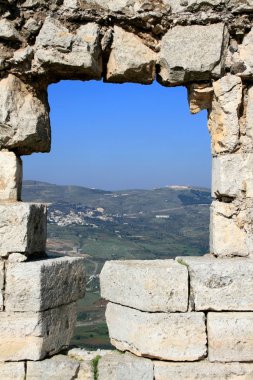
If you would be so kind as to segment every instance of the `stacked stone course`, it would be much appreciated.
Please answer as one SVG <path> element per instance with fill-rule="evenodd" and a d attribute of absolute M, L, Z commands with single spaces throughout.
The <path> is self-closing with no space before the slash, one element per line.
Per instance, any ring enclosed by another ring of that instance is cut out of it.
<path fill-rule="evenodd" d="M 151 261 L 110 262 L 105 265 L 101 278 L 102 295 L 109 301 L 106 314 L 112 343 L 127 354 L 103 353 L 98 366 L 98 380 L 238 379 L 243 380 L 253 379 L 253 275 L 253 76 L 253 6 L 251 0 L 52 0 L 1 0 L 0 5 L 0 379 L 93 379 L 91 361 L 94 355 L 82 352 L 56 355 L 69 343 L 75 323 L 77 299 L 84 296 L 84 264 L 81 258 L 50 258 L 46 257 L 46 206 L 39 204 L 30 204 L 21 202 L 22 168 L 21 156 L 39 152 L 50 152 L 51 138 L 47 86 L 62 79 L 97 80 L 114 83 L 132 82 L 150 85 L 156 78 L 164 86 L 187 86 L 191 113 L 207 109 L 213 161 L 212 178 L 212 198 L 210 232 L 210 255 L 202 258 L 179 258 L 175 260 Z"/>

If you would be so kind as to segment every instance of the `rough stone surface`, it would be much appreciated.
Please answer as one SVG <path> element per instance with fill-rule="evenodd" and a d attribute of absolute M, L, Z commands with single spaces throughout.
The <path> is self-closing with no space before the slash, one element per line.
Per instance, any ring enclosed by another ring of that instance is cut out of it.
<path fill-rule="evenodd" d="M 26 84 L 15 76 L 11 74 L 0 81 L 0 149 L 5 149 L 13 150 L 21 155 L 28 154 L 35 152 L 48 152 L 50 149 L 50 138 L 49 109 L 46 96 L 44 90 L 40 90 L 40 97 L 36 94 L 34 89 Z"/>
<path fill-rule="evenodd" d="M 28 203 L 19 202 L 17 203 L 0 204 L 0 256 L 6 256 L 10 253 L 24 253 L 28 255 L 44 252 L 46 247 L 46 209 L 45 205 Z"/>
<path fill-rule="evenodd" d="M 242 362 L 253 361 L 253 332 L 252 328 L 253 324 L 253 312 L 242 312 L 220 313 L 212 313 L 208 313 L 207 321 L 208 341 L 208 359 L 212 362 L 216 361 L 223 362 Z"/>
<path fill-rule="evenodd" d="M 164 312 L 187 311 L 188 303 L 188 275 L 187 268 L 177 263 L 173 260 L 158 260 L 142 261 L 134 260 L 132 261 L 112 261 L 106 262 L 104 267 L 100 275 L 101 296 L 109 301 L 134 308 L 139 310 L 151 312 Z"/>
<path fill-rule="evenodd" d="M 225 76 L 221 79 L 213 83 L 214 93 L 214 97 L 210 114 L 208 127 L 211 135 L 212 143 L 212 148 L 213 154 L 216 154 L 228 152 L 233 152 L 238 148 L 240 131 L 239 117 L 239 113 L 242 101 L 242 83 L 240 78 L 229 74 Z"/>
<path fill-rule="evenodd" d="M 18 363 L 0 363 L 0 375 L 3 380 L 24 380 L 25 378 L 25 363 L 19 362 L 21 363 L 16 362 Z"/>
<path fill-rule="evenodd" d="M 77 29 L 75 34 L 71 33 L 63 24 L 53 18 L 48 17 L 45 21 L 36 40 L 36 50 L 34 64 L 35 68 L 42 66 L 45 70 L 58 71 L 64 76 L 69 76 L 70 71 L 72 71 L 72 77 L 82 74 L 84 80 L 86 75 L 89 79 L 100 79 L 102 71 L 102 67 L 100 54 L 99 37 L 99 27 L 94 23 L 90 23 L 81 26 Z"/>
<path fill-rule="evenodd" d="M 219 156 L 213 158 L 212 171 L 212 196 L 215 197 L 223 196 L 234 197 L 242 197 L 253 198 L 253 174 L 252 170 L 253 164 L 253 153 L 237 153 L 235 154 L 230 154 Z"/>
<path fill-rule="evenodd" d="M 196 25 L 188 26 L 177 26 L 167 32 L 161 41 L 160 64 L 161 68 L 160 75 L 160 79 L 163 84 L 180 84 L 196 80 L 207 80 L 214 76 L 220 76 L 222 68 L 222 48 L 226 32 L 222 23 L 205 26 Z"/>
<path fill-rule="evenodd" d="M 123 351 L 127 350 L 138 356 L 175 361 L 194 361 L 206 356 L 206 349 L 205 315 L 202 313 L 149 313 L 143 312 L 118 305 L 109 303 L 106 312 L 106 320 L 108 325 L 111 342 L 116 348 Z"/>
<path fill-rule="evenodd" d="M 8 264 L 6 274 L 5 303 L 6 311 L 41 311 L 53 308 L 57 306 L 69 304 L 83 297 L 85 293 L 85 274 L 84 259 L 71 257 L 61 257 L 22 263 Z"/>
<path fill-rule="evenodd" d="M 32 312 L 4 313 L 0 313 L 0 361 L 40 360 L 46 357 L 57 353 L 66 346 L 68 346 L 74 330 L 76 319 L 76 303 L 37 313 Z"/>
<path fill-rule="evenodd" d="M 188 268 L 190 279 L 190 297 L 196 311 L 206 311 L 210 310 L 217 311 L 224 311 L 228 310 L 235 311 L 253 311 L 253 260 L 241 258 L 225 259 L 218 259 L 206 257 L 182 257 L 177 259 L 182 263 L 186 264 Z"/>
<path fill-rule="evenodd" d="M 79 378 L 75 376 L 77 376 L 79 369 L 80 364 L 76 361 L 63 355 L 58 355 L 48 359 L 44 360 L 35 362 L 29 361 L 27 363 L 27 371 L 26 380 L 43 380 L 47 379 L 58 380 L 69 380 Z"/>
<path fill-rule="evenodd" d="M 194 363 L 167 363 L 155 361 L 154 364 L 154 370 L 155 380 L 168 380 L 172 379 L 181 380 L 226 380 L 250 380 L 253 376 L 253 364 L 233 363 L 226 364 L 220 363 L 211 363 L 207 361 L 203 361 Z"/>
<path fill-rule="evenodd" d="M 190 111 L 193 115 L 205 109 L 210 109 L 211 107 L 213 95 L 213 87 L 209 84 L 204 84 L 193 84 L 189 86 L 188 91 L 188 98 L 190 107 Z"/>
<path fill-rule="evenodd" d="M 251 216 L 252 212 L 252 206 L 250 207 L 239 205 L 239 210 L 235 203 L 227 203 L 216 201 L 212 203 L 211 210 L 210 235 L 210 250 L 215 256 L 222 257 L 245 256 L 253 255 L 253 245 L 252 222 Z"/>
<path fill-rule="evenodd" d="M 0 201 L 19 201 L 21 197 L 22 175 L 22 163 L 21 159 L 11 152 L 0 152 Z"/>
<path fill-rule="evenodd" d="M 131 33 L 127 32 L 121 28 L 115 26 L 114 31 L 114 35 L 111 54 L 108 62 L 106 79 L 111 82 L 117 82 L 121 83 L 126 81 L 147 84 L 152 83 L 155 78 L 155 74 L 156 54 L 144 44 L 140 38 Z"/>
<path fill-rule="evenodd" d="M 21 39 L 19 34 L 12 22 L 6 19 L 2 19 L 1 21 L 0 19 L 0 38 L 4 40 L 11 41 L 18 41 Z"/>
<path fill-rule="evenodd" d="M 4 284 L 5 280 L 4 267 L 4 262 L 2 261 L 0 261 L 0 312 L 3 311 L 4 307 Z"/>
<path fill-rule="evenodd" d="M 144 380 L 153 380 L 153 364 L 151 360 L 137 357 L 129 353 L 124 354 L 124 355 L 117 352 L 113 352 L 109 354 L 100 359 L 98 366 L 98 380 Z"/>

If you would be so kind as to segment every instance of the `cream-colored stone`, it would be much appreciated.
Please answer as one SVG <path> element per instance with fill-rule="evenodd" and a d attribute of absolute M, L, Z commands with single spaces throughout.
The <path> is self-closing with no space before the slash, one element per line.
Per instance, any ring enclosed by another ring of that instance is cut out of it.
<path fill-rule="evenodd" d="M 206 109 L 210 109 L 211 107 L 213 95 L 213 87 L 208 84 L 200 84 L 197 83 L 190 85 L 188 89 L 188 99 L 190 107 L 190 111 L 192 114 L 196 114 L 202 110 Z"/>
<path fill-rule="evenodd" d="M 253 260 L 243 258 L 223 259 L 219 259 L 208 257 L 178 257 L 180 263 L 187 265 L 189 273 L 190 283 L 191 300 L 196 311 L 205 311 L 209 310 L 218 311 L 253 311 Z"/>
<path fill-rule="evenodd" d="M 69 304 L 83 297 L 85 293 L 85 274 L 84 259 L 72 257 L 63 257 L 59 258 L 51 258 L 29 262 L 21 263 L 8 264 L 6 272 L 5 303 L 5 308 L 7 312 L 40 311 L 47 310 L 62 305 Z"/>
<path fill-rule="evenodd" d="M 0 261 L 0 312 L 4 310 L 4 288 L 5 278 L 5 274 L 4 269 L 5 271 L 5 266 L 4 261 Z"/>
<path fill-rule="evenodd" d="M 7 363 L 0 363 L 0 378 L 3 380 L 24 380 L 25 378 L 25 363 L 23 362 L 10 363 L 6 362 Z"/>
<path fill-rule="evenodd" d="M 210 250 L 215 256 L 222 257 L 243 256 L 247 256 L 252 253 L 252 233 L 244 228 L 247 220 L 240 223 L 240 219 L 238 217 L 238 208 L 232 203 L 226 203 L 217 201 L 213 201 L 211 208 L 210 237 Z"/>
<path fill-rule="evenodd" d="M 205 315 L 202 313 L 150 313 L 144 312 L 114 304 L 108 303 L 106 313 L 106 320 L 108 325 L 111 342 L 117 349 L 124 351 L 129 351 L 138 356 L 142 356 L 152 358 L 157 358 L 162 360 L 181 361 L 194 361 L 206 356 L 206 349 Z"/>
<path fill-rule="evenodd" d="M 9 20 L 3 18 L 3 19 L 0 20 L 0 38 L 4 40 L 11 41 L 20 41 L 21 39 L 21 38 L 18 32 L 13 23 Z"/>
<path fill-rule="evenodd" d="M 214 95 L 211 112 L 210 112 L 208 125 L 212 141 L 212 148 L 213 154 L 228 152 L 234 152 L 239 144 L 240 127 L 239 120 L 239 112 L 242 101 L 242 83 L 241 79 L 233 75 L 228 74 L 221 79 L 213 83 Z"/>
<path fill-rule="evenodd" d="M 74 330 L 76 319 L 76 303 L 64 306 L 37 313 L 31 312 L 27 312 L 7 313 L 9 312 L 0 313 L 0 361 L 40 360 L 46 357 L 57 353 L 65 347 L 69 345 Z"/>
<path fill-rule="evenodd" d="M 11 152 L 0 152 L 0 201 L 16 201 L 20 200 L 21 196 L 22 176 L 22 163 L 21 159 Z"/>
<path fill-rule="evenodd" d="M 234 197 L 240 196 L 242 197 L 253 198 L 253 173 L 252 169 L 253 165 L 253 153 L 236 153 L 234 154 L 230 154 L 219 156 L 213 158 L 212 169 L 212 197 L 218 197 L 221 195 L 225 196 Z"/>
<path fill-rule="evenodd" d="M 9 264 L 10 263 L 19 263 L 27 261 L 28 257 L 24 254 L 18 253 L 11 253 L 8 257 Z"/>
<path fill-rule="evenodd" d="M 89 23 L 81 26 L 76 30 L 75 34 L 71 33 L 64 25 L 54 18 L 48 17 L 45 21 L 36 40 L 36 50 L 34 64 L 33 62 L 34 68 L 42 66 L 46 70 L 59 70 L 64 77 L 68 77 L 72 70 L 71 79 L 81 75 L 84 80 L 86 75 L 89 79 L 100 79 L 102 71 L 101 52 L 99 41 L 99 26 L 94 23 Z"/>
<path fill-rule="evenodd" d="M 222 380 L 251 380 L 253 377 L 253 364 L 235 363 L 223 364 L 225 363 L 211 363 L 206 360 L 194 363 L 168 363 L 157 361 L 154 362 L 154 380 Z"/>
<path fill-rule="evenodd" d="M 131 33 L 127 32 L 122 28 L 115 26 L 114 29 L 114 35 L 111 54 L 108 62 L 106 78 L 108 82 L 132 82 L 148 84 L 152 83 L 155 78 L 155 74 L 156 54 L 144 44 L 140 38 Z"/>
<path fill-rule="evenodd" d="M 78 362 L 63 355 L 58 355 L 48 359 L 41 361 L 27 361 L 27 369 L 26 380 L 44 380 L 48 379 L 53 380 L 67 380 L 78 379 L 77 375 L 79 371 L 80 364 Z"/>
<path fill-rule="evenodd" d="M 0 204 L 0 256 L 6 256 L 11 253 L 17 252 L 29 255 L 36 253 L 41 253 L 45 251 L 46 245 L 46 222 L 47 224 L 46 215 L 46 206 L 41 204 L 37 204 L 18 202 L 14 203 Z"/>
<path fill-rule="evenodd" d="M 183 312 L 187 311 L 188 303 L 188 275 L 187 268 L 177 263 L 173 260 L 153 260 L 147 261 L 137 260 L 129 261 L 107 261 L 100 275 L 101 296 L 109 301 L 140 310 L 151 312 L 172 312 L 179 311 Z"/>
<path fill-rule="evenodd" d="M 253 362 L 253 312 L 235 312 L 219 313 L 209 312 L 207 319 L 208 343 L 208 359 L 212 362 L 216 361 L 223 362 Z"/>
<path fill-rule="evenodd" d="M 223 23 L 221 23 L 204 26 L 199 25 L 183 26 L 177 26 L 169 30 L 162 39 L 161 43 L 160 62 L 161 69 L 159 76 L 162 83 L 166 85 L 173 84 L 180 84 L 196 80 L 207 80 L 214 76 L 220 76 L 222 68 L 222 47 L 227 37 L 227 33 Z"/>
<path fill-rule="evenodd" d="M 137 357 L 129 353 L 123 354 L 119 353 L 115 351 L 105 356 L 99 360 L 98 367 L 98 380 L 148 380 L 153 380 L 153 364 L 151 360 Z"/>
<path fill-rule="evenodd" d="M 34 89 L 26 84 L 14 75 L 10 74 L 5 78 L 0 81 L 0 149 L 5 149 L 13 150 L 20 155 L 29 154 L 35 152 L 48 152 L 50 149 L 50 136 L 49 109 L 45 92 L 41 89 L 39 96 Z"/>

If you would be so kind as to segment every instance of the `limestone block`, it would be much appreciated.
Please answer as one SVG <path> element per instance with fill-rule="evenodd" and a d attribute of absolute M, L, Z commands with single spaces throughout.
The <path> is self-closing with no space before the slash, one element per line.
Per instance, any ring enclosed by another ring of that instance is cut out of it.
<path fill-rule="evenodd" d="M 221 79 L 213 83 L 214 93 L 212 108 L 209 117 L 208 127 L 211 135 L 212 143 L 212 148 L 213 154 L 217 154 L 227 152 L 234 152 L 239 144 L 240 125 L 239 124 L 239 113 L 242 101 L 242 83 L 241 79 L 233 75 L 228 74 Z"/>
<path fill-rule="evenodd" d="M 188 273 L 187 268 L 177 263 L 173 260 L 155 260 L 145 261 L 131 260 L 129 261 L 110 261 L 106 262 L 100 275 L 101 295 L 104 298 L 112 302 L 144 311 L 153 312 L 172 312 L 179 311 L 186 312 L 188 307 Z"/>
<path fill-rule="evenodd" d="M 131 33 L 127 32 L 122 28 L 115 26 L 114 29 L 114 37 L 112 47 L 112 49 L 108 63 L 106 77 L 107 81 L 119 83 L 126 82 L 131 82 L 148 84 L 152 83 L 155 78 L 155 74 L 156 54 L 144 44 L 140 38 Z"/>
<path fill-rule="evenodd" d="M 39 98 L 33 88 L 27 85 L 18 78 L 11 74 L 0 81 L 0 149 L 5 149 L 14 150 L 18 155 L 30 154 L 34 152 L 48 152 L 50 149 L 50 134 L 49 109 L 45 93 L 41 89 Z"/>
<path fill-rule="evenodd" d="M 65 305 L 57 308 L 37 313 L 31 312 L 13 313 L 5 312 L 0 314 L 0 361 L 40 360 L 46 357 L 57 353 L 66 346 L 68 346 L 74 330 L 76 319 L 76 304 L 74 303 L 69 305 Z"/>
<path fill-rule="evenodd" d="M 210 252 L 219 257 L 246 256 L 253 253 L 252 236 L 252 232 L 246 230 L 245 225 L 247 221 L 238 219 L 238 208 L 232 203 L 225 203 L 217 201 L 212 203 L 211 210 L 210 235 Z"/>
<path fill-rule="evenodd" d="M 46 206 L 41 204 L 37 204 L 18 202 L 16 203 L 0 204 L 0 256 L 6 256 L 10 253 L 16 252 L 20 253 L 24 253 L 27 255 L 44 252 L 46 247 L 46 234 L 47 229 L 46 225 L 47 221 L 46 214 Z"/>
<path fill-rule="evenodd" d="M 121 354 L 115 351 L 107 355 L 100 359 L 98 366 L 98 380 L 144 380 L 153 380 L 153 364 L 151 360 L 137 357 L 129 353 Z"/>
<path fill-rule="evenodd" d="M 212 169 L 212 196 L 215 197 L 221 195 L 223 195 L 231 197 L 244 196 L 248 198 L 253 198 L 253 174 L 252 170 L 253 164 L 253 153 L 237 153 L 235 154 L 231 154 L 219 156 L 213 158 Z"/>
<path fill-rule="evenodd" d="M 80 364 L 76 361 L 63 355 L 58 355 L 48 359 L 44 360 L 35 362 L 29 361 L 27 363 L 27 371 L 26 380 L 43 380 L 47 379 L 54 380 L 66 380 L 77 379 L 76 375 L 77 376 L 79 369 Z"/>
<path fill-rule="evenodd" d="M 212 362 L 216 361 L 223 362 L 245 362 L 253 360 L 253 312 L 241 312 L 219 313 L 212 313 L 208 313 L 207 321 L 208 341 L 208 359 Z"/>
<path fill-rule="evenodd" d="M 242 77 L 245 78 L 252 78 L 253 72 L 253 60 L 252 56 L 253 52 L 253 29 L 251 29 L 251 31 L 245 35 L 243 39 L 242 44 L 238 45 L 238 49 L 232 56 L 232 65 L 231 70 L 237 74 L 237 75 Z M 253 4 L 252 2 L 251 7 L 253 10 Z"/>
<path fill-rule="evenodd" d="M 190 107 L 190 111 L 192 114 L 196 114 L 202 110 L 206 109 L 210 109 L 211 107 L 213 95 L 213 87 L 208 84 L 200 84 L 197 83 L 190 85 L 188 89 L 188 99 Z"/>
<path fill-rule="evenodd" d="M 196 80 L 207 80 L 214 76 L 220 76 L 222 68 L 222 47 L 226 38 L 226 31 L 222 23 L 205 26 L 196 25 L 186 26 L 177 26 L 167 32 L 161 42 L 160 63 L 161 69 L 159 74 L 161 82 L 166 85 L 172 85 L 185 83 Z"/>
<path fill-rule="evenodd" d="M 20 200 L 21 195 L 22 179 L 22 163 L 21 159 L 11 152 L 0 152 L 0 201 L 16 201 Z"/>
<path fill-rule="evenodd" d="M 4 262 L 2 261 L 0 261 L 0 311 L 3 311 L 4 309 L 4 283 L 5 279 L 4 268 Z"/>
<path fill-rule="evenodd" d="M 5 303 L 5 307 L 6 311 L 14 311 L 18 312 L 29 311 L 41 311 L 53 308 L 62 305 L 69 304 L 83 297 L 85 293 L 85 276 L 84 259 L 72 257 L 61 257 L 22 263 L 8 264 L 6 272 Z"/>
<path fill-rule="evenodd" d="M 223 364 L 225 363 L 211 363 L 207 361 L 202 361 L 194 363 L 169 363 L 154 361 L 154 370 L 155 380 L 173 380 L 171 379 L 180 380 L 223 380 L 227 379 L 232 380 L 250 380 L 253 376 L 253 364 L 235 363 Z"/>
<path fill-rule="evenodd" d="M 0 363 L 0 373 L 1 379 L 6 380 L 24 380 L 25 378 L 25 363 L 20 362 L 14 363 L 6 362 L 8 363 Z"/>
<path fill-rule="evenodd" d="M 110 303 L 107 306 L 106 317 L 111 343 L 118 349 L 123 351 L 127 350 L 138 356 L 142 356 L 152 358 L 157 358 L 162 360 L 181 361 L 194 361 L 206 356 L 206 349 L 205 315 L 202 313 L 148 313 Z"/>
<path fill-rule="evenodd" d="M 196 311 L 204 311 L 208 310 L 219 311 L 253 311 L 253 260 L 244 258 L 222 259 L 218 259 L 206 257 L 182 257 L 177 259 L 188 267 L 190 282 L 191 301 L 193 302 Z"/>
<path fill-rule="evenodd" d="M 253 152 L 253 86 L 248 86 L 247 90 L 244 91 L 244 100 L 243 105 L 244 111 L 243 115 L 240 120 L 240 131 L 241 151 L 246 152 Z"/>
<path fill-rule="evenodd" d="M 48 17 L 45 21 L 36 40 L 36 49 L 34 65 L 35 68 L 41 66 L 45 69 L 49 69 L 53 71 L 57 70 L 63 76 L 74 78 L 81 74 L 83 79 L 85 79 L 85 75 L 88 79 L 100 79 L 102 71 L 101 55 L 99 41 L 99 26 L 94 23 L 90 23 L 80 26 L 77 30 L 75 34 L 71 33 L 66 27 L 61 24 L 58 20 Z"/>

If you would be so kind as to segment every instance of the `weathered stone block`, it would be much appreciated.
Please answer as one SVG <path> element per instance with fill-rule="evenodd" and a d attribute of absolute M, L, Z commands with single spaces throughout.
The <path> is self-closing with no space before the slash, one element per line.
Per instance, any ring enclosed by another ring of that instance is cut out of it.
<path fill-rule="evenodd" d="M 0 152 L 0 201 L 19 201 L 21 196 L 22 176 L 22 163 L 21 159 L 11 152 Z"/>
<path fill-rule="evenodd" d="M 5 307 L 6 311 L 41 311 L 57 307 L 57 306 L 69 304 L 83 297 L 85 293 L 85 276 L 84 259 L 71 257 L 62 257 L 22 263 L 8 264 L 6 274 L 5 303 Z"/>
<path fill-rule="evenodd" d="M 18 155 L 30 154 L 34 152 L 49 152 L 51 142 L 50 135 L 49 110 L 46 96 L 41 88 L 40 95 L 36 94 L 34 89 L 15 76 L 10 74 L 5 78 L 0 81 L 0 149 L 5 149 L 14 150 Z"/>
<path fill-rule="evenodd" d="M 200 84 L 196 83 L 191 85 L 188 88 L 188 98 L 190 109 L 191 114 L 196 114 L 202 110 L 206 109 L 210 109 L 212 104 L 213 94 L 214 91 L 212 86 L 209 84 Z"/>
<path fill-rule="evenodd" d="M 212 362 L 216 361 L 223 362 L 242 362 L 253 361 L 253 312 L 246 312 L 214 313 L 208 313 L 207 321 L 208 341 L 208 359 Z"/>
<path fill-rule="evenodd" d="M 123 82 L 131 82 L 147 84 L 152 83 L 155 78 L 155 74 L 156 54 L 144 44 L 140 38 L 131 33 L 127 32 L 122 28 L 115 26 L 114 29 L 114 37 L 110 57 L 108 62 L 106 79 L 110 82 L 122 83 Z"/>
<path fill-rule="evenodd" d="M 27 312 L 7 313 L 9 312 L 0 313 L 0 361 L 40 360 L 46 357 L 57 353 L 66 346 L 68 346 L 74 330 L 76 319 L 76 304 L 74 303 L 69 305 L 65 305 L 57 308 L 37 313 L 31 312 Z"/>
<path fill-rule="evenodd" d="M 221 79 L 213 83 L 214 95 L 211 111 L 209 117 L 208 127 L 211 135 L 212 143 L 212 148 L 213 154 L 216 154 L 235 151 L 239 145 L 240 128 L 239 117 L 240 108 L 242 103 L 242 80 L 236 76 L 228 74 Z"/>
<path fill-rule="evenodd" d="M 222 363 L 211 363 L 207 361 L 202 361 L 194 363 L 169 363 L 154 361 L 154 380 L 168 380 L 172 379 L 179 380 L 222 380 L 226 379 L 233 380 L 250 380 L 253 376 L 253 364 L 235 363 L 224 364 Z"/>
<path fill-rule="evenodd" d="M 27 371 L 26 380 L 43 380 L 47 379 L 58 380 L 60 379 L 65 380 L 78 379 L 77 375 L 79 370 L 80 364 L 76 361 L 63 355 L 58 355 L 48 359 L 44 360 L 35 362 L 29 361 L 27 363 Z"/>
<path fill-rule="evenodd" d="M 24 203 L 18 202 L 19 203 L 0 204 L 0 256 L 6 256 L 10 253 L 17 252 L 29 255 L 35 253 L 40 253 L 45 251 L 46 245 L 46 230 L 47 232 L 46 223 L 47 223 L 46 216 L 46 206 L 41 204 Z"/>
<path fill-rule="evenodd" d="M 227 32 L 222 23 L 205 26 L 196 25 L 186 26 L 177 26 L 167 32 L 161 41 L 160 64 L 161 68 L 160 73 L 160 79 L 163 84 L 168 85 L 180 84 L 196 80 L 207 80 L 214 76 L 220 76 L 222 68 L 222 48 L 227 37 Z"/>
<path fill-rule="evenodd" d="M 35 68 L 41 66 L 45 69 L 56 70 L 61 73 L 62 76 L 72 78 L 82 75 L 83 80 L 86 75 L 88 79 L 100 79 L 102 71 L 101 52 L 99 41 L 99 26 L 94 23 L 90 23 L 81 26 L 76 30 L 75 34 L 71 33 L 64 25 L 54 18 L 48 17 L 45 21 L 36 40 L 36 48 L 35 59 L 33 64 Z"/>
<path fill-rule="evenodd" d="M 100 275 L 101 292 L 101 296 L 111 302 L 131 307 L 139 310 L 151 312 L 164 312 L 187 311 L 188 305 L 188 273 L 187 268 L 177 263 L 173 260 L 161 260 L 139 261 L 136 260 L 132 261 L 112 261 L 106 262 L 104 267 Z"/>
<path fill-rule="evenodd" d="M 208 310 L 219 311 L 224 311 L 228 310 L 235 311 L 253 311 L 253 260 L 244 258 L 222 259 L 218 259 L 206 257 L 182 257 L 178 260 L 188 266 L 190 280 L 190 297 L 196 311 L 204 311 Z"/>
<path fill-rule="evenodd" d="M 4 284 L 5 280 L 4 265 L 5 267 L 4 261 L 0 261 L 0 311 L 3 311 L 4 307 L 4 294 L 3 296 L 4 290 Z"/>
<path fill-rule="evenodd" d="M 238 153 L 237 154 L 233 154 L 218 156 L 213 158 L 212 173 L 212 195 L 213 197 L 221 195 L 229 196 L 230 197 L 245 196 L 249 198 L 253 198 L 253 173 L 251 168 L 253 167 L 253 153 L 246 153 L 242 154 Z"/>
<path fill-rule="evenodd" d="M 7 380 L 24 380 L 25 378 L 25 363 L 19 362 L 15 362 L 17 363 L 0 363 L 0 375 L 2 379 Z"/>
<path fill-rule="evenodd" d="M 162 360 L 181 361 L 194 361 L 206 356 L 206 344 L 205 315 L 202 313 L 147 313 L 110 303 L 107 305 L 106 316 L 111 342 L 117 349 L 124 351 L 129 351 L 138 356 L 142 356 L 152 358 L 157 358 Z"/>
<path fill-rule="evenodd" d="M 252 236 L 252 232 L 246 230 L 245 227 L 248 218 L 241 213 L 241 218 L 238 209 L 235 204 L 216 201 L 212 203 L 211 210 L 210 235 L 210 252 L 219 257 L 246 256 L 251 255 L 253 251 Z"/>
<path fill-rule="evenodd" d="M 98 380 L 144 380 L 153 380 L 153 364 L 151 360 L 137 357 L 129 353 L 123 355 L 115 351 L 107 355 L 100 359 L 98 366 Z"/>

